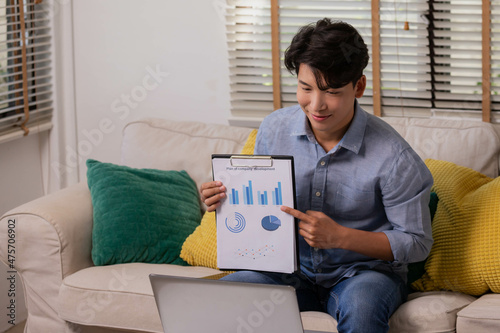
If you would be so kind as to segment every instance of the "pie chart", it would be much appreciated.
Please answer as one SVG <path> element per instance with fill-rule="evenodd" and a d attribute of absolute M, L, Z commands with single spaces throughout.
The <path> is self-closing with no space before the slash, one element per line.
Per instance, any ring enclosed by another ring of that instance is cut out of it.
<path fill-rule="evenodd" d="M 271 215 L 268 215 L 263 218 L 261 222 L 263 228 L 268 231 L 274 231 L 278 229 L 281 225 L 281 221 L 275 216 Z"/>

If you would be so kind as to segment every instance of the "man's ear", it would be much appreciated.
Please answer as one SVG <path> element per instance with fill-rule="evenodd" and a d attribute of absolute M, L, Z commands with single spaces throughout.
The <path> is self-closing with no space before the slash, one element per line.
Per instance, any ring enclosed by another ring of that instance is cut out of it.
<path fill-rule="evenodd" d="M 364 75 L 362 75 L 360 79 L 357 82 L 355 86 L 355 96 L 356 98 L 360 98 L 363 96 L 366 86 L 366 76 Z"/>

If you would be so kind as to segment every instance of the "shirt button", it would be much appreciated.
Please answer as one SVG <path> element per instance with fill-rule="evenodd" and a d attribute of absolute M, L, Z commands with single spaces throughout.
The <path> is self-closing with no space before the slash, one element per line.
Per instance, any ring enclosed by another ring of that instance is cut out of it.
<path fill-rule="evenodd" d="M 327 163 L 325 161 L 321 161 L 320 165 L 321 163 L 321 166 L 323 166 Z"/>
<path fill-rule="evenodd" d="M 322 273 L 322 269 L 320 268 L 321 269 L 317 269 L 318 274 L 319 273 Z"/>
<path fill-rule="evenodd" d="M 321 195 L 321 192 L 318 191 L 314 194 L 318 197 L 322 196 Z"/>
<path fill-rule="evenodd" d="M 319 250 L 319 248 L 315 247 L 314 250 L 316 252 L 320 251 Z"/>

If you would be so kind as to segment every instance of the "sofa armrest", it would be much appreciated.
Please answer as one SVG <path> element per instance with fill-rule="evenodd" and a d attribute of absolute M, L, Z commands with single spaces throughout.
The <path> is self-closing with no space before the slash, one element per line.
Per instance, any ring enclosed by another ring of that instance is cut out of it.
<path fill-rule="evenodd" d="M 91 240 L 93 220 L 93 215 L 90 192 L 86 184 L 80 183 L 43 197 L 18 207 L 6 213 L 0 220 L 0 259 L 10 267 L 13 263 L 23 282 L 28 313 L 27 327 L 29 332 L 37 327 L 43 327 L 52 331 L 60 331 L 59 327 L 45 327 L 48 318 L 61 322 L 57 315 L 58 295 L 62 280 L 68 275 L 87 267 L 93 266 L 91 258 Z"/>

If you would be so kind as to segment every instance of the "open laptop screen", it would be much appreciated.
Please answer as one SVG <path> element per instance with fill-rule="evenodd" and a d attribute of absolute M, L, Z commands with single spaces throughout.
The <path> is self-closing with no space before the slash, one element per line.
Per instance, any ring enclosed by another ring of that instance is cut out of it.
<path fill-rule="evenodd" d="M 150 278 L 163 327 L 165 333 L 191 333 L 195 332 L 214 333 L 269 333 L 274 332 L 303 333 L 303 330 L 295 290 L 289 286 L 282 286 L 233 282 L 216 280 L 179 277 L 151 274 Z"/>

